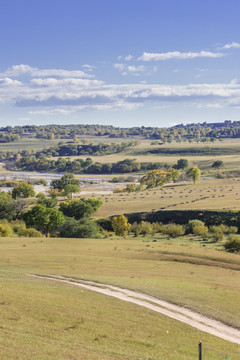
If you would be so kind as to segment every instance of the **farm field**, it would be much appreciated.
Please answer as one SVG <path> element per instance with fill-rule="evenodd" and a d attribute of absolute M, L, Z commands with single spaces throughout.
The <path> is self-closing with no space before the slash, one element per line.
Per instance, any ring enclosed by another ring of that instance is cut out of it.
<path fill-rule="evenodd" d="M 170 241 L 163 237 L 158 237 L 156 243 L 141 237 L 122 239 L 113 238 L 107 239 L 61 239 L 41 238 L 35 239 L 23 238 L 1 239 L 1 266 L 0 275 L 1 297 L 1 324 L 0 357 L 10 359 L 112 359 L 157 359 L 166 358 L 172 360 L 178 358 L 189 360 L 197 357 L 197 345 L 200 339 L 204 346 L 204 357 L 216 360 L 228 358 L 237 360 L 240 355 L 240 346 L 203 333 L 176 321 L 143 308 L 69 285 L 56 283 L 46 280 L 29 277 L 25 274 L 62 275 L 97 281 L 144 292 L 175 303 L 184 305 L 194 310 L 240 328 L 239 279 L 240 259 L 239 255 L 229 254 L 209 248 L 201 248 L 198 242 L 191 242 L 186 238 L 181 238 Z"/>
<path fill-rule="evenodd" d="M 41 150 L 45 148 L 45 147 L 52 146 L 56 144 L 60 141 L 59 139 L 49 140 L 33 138 L 24 138 L 18 141 L 7 143 L 0 143 L 0 151 L 9 151 L 16 152 L 20 150 L 30 150 L 34 149 L 37 150 Z M 61 141 L 67 141 L 62 139 L 61 139 Z"/>

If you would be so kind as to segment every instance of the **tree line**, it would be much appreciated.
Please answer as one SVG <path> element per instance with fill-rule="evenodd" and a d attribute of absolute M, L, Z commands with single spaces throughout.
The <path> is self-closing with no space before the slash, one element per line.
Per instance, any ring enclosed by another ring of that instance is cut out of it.
<path fill-rule="evenodd" d="M 139 136 L 147 139 L 160 140 L 164 143 L 173 141 L 174 140 L 179 142 L 184 141 L 206 139 L 203 141 L 214 141 L 215 139 L 232 138 L 240 138 L 240 121 L 225 120 L 227 121 L 220 123 L 208 123 L 188 124 L 186 125 L 182 124 L 167 128 L 150 127 L 140 126 L 142 127 L 123 128 L 106 125 L 86 125 L 82 124 L 74 125 L 46 125 L 38 126 L 34 125 L 18 126 L 13 127 L 9 126 L 0 128 L 1 133 L 10 134 L 16 134 L 22 137 L 31 137 L 42 138 L 51 140 L 55 138 L 62 139 L 73 139 L 79 136 L 103 136 L 113 138 L 125 138 Z"/>

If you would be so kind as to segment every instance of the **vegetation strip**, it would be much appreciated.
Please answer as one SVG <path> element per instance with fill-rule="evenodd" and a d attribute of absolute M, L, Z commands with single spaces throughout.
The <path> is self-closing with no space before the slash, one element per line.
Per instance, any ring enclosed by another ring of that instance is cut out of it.
<path fill-rule="evenodd" d="M 220 322 L 206 317 L 190 310 L 158 299 L 154 297 L 130 290 L 118 287 L 91 281 L 79 280 L 72 278 L 61 276 L 46 276 L 34 274 L 27 274 L 30 276 L 45 279 L 57 281 L 82 287 L 88 290 L 99 292 L 99 293 L 117 298 L 121 300 L 133 303 L 162 314 L 169 317 L 187 324 L 202 331 L 226 340 L 240 345 L 240 330 L 235 329 Z"/>

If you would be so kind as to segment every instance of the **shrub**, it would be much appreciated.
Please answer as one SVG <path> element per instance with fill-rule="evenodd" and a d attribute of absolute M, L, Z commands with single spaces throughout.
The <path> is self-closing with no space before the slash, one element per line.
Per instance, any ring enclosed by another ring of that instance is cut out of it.
<path fill-rule="evenodd" d="M 210 227 L 209 232 L 211 237 L 215 242 L 223 240 L 224 234 L 224 227 L 221 225 L 218 226 L 214 225 Z"/>
<path fill-rule="evenodd" d="M 238 235 L 230 235 L 228 241 L 224 244 L 224 248 L 229 252 L 240 252 L 240 236 Z"/>
<path fill-rule="evenodd" d="M 12 235 L 13 234 L 12 229 L 8 224 L 0 224 L 0 237 L 8 237 Z"/>
<path fill-rule="evenodd" d="M 26 229 L 20 229 L 18 232 L 18 236 L 23 237 L 41 237 L 43 236 L 41 232 L 33 228 L 26 228 L 28 229 L 24 228 Z"/>
<path fill-rule="evenodd" d="M 139 224 L 136 222 L 134 222 L 131 226 L 130 231 L 133 232 L 135 237 L 137 237 L 140 233 L 140 224 Z"/>
<path fill-rule="evenodd" d="M 69 238 L 94 238 L 98 237 L 99 233 L 99 229 L 97 225 L 92 221 L 88 218 L 84 218 L 79 220 L 77 220 L 74 218 L 70 218 L 66 217 L 65 222 L 60 228 L 60 237 Z"/>
<path fill-rule="evenodd" d="M 152 225 L 148 222 L 144 221 L 143 220 L 139 226 L 140 234 L 143 234 L 141 235 L 146 236 L 147 234 L 151 234 L 152 232 Z"/>
<path fill-rule="evenodd" d="M 236 226 L 229 226 L 228 229 L 228 233 L 231 234 L 236 234 L 238 231 L 238 227 Z"/>
<path fill-rule="evenodd" d="M 205 227 L 204 221 L 203 223 L 201 220 L 194 219 L 196 220 L 190 220 L 187 225 L 186 230 L 187 234 L 188 233 L 194 234 L 194 228 L 196 227 L 200 228 L 201 227 Z"/>
<path fill-rule="evenodd" d="M 193 228 L 193 234 L 199 236 L 206 236 L 208 233 L 208 228 L 204 225 L 195 225 Z"/>
<path fill-rule="evenodd" d="M 174 224 L 170 224 L 162 225 L 161 228 L 161 232 L 170 236 L 171 237 L 177 237 L 185 234 L 185 230 L 183 226 L 178 224 L 176 224 L 172 223 Z"/>

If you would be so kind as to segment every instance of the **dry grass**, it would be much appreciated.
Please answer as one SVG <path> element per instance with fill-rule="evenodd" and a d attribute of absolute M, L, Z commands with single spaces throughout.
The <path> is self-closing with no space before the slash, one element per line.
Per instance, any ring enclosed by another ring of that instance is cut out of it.
<path fill-rule="evenodd" d="M 216 179 L 214 180 L 202 180 L 195 184 L 190 182 L 171 184 L 158 188 L 138 192 L 128 193 L 120 193 L 101 195 L 97 194 L 93 196 L 100 198 L 103 202 L 103 205 L 96 214 L 97 217 L 111 216 L 117 214 L 137 212 L 145 211 L 197 209 L 199 210 L 210 209 L 222 209 L 240 210 L 240 179 Z"/>

